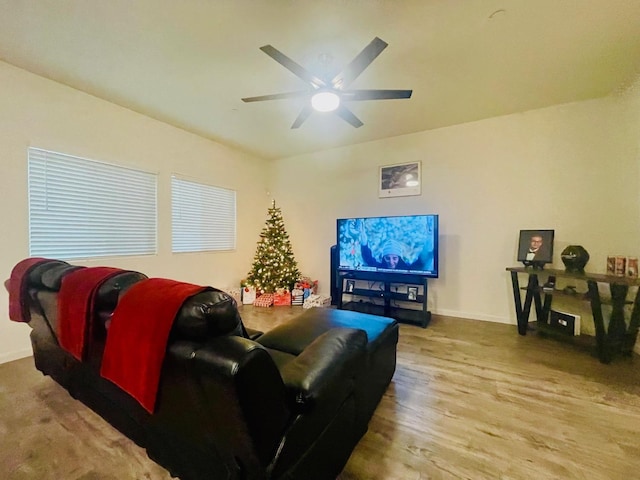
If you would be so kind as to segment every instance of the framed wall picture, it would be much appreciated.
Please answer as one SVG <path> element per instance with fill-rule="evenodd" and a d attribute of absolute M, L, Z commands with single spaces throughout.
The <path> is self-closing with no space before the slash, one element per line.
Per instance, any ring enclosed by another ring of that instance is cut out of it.
<path fill-rule="evenodd" d="M 421 169 L 420 162 L 407 163 L 385 166 L 381 166 L 379 170 L 379 198 L 417 195 L 421 195 Z"/>

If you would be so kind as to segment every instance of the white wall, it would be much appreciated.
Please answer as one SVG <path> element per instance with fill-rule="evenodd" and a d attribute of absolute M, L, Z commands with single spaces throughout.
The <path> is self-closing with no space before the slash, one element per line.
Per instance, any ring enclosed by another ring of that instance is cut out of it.
<path fill-rule="evenodd" d="M 430 282 L 429 308 L 436 313 L 485 320 L 516 323 L 507 266 L 515 265 L 517 231 L 526 228 L 552 228 L 556 230 L 555 267 L 563 268 L 558 255 L 567 244 L 582 244 L 592 255 L 586 270 L 603 273 L 607 254 L 640 255 L 637 239 L 640 232 L 639 196 L 640 88 L 637 84 L 622 95 L 560 106 L 280 160 L 271 164 L 137 114 L 0 62 L 0 165 L 2 169 L 0 215 L 6 222 L 0 241 L 0 270 L 7 278 L 14 263 L 28 256 L 26 173 L 26 148 L 35 146 L 159 173 L 159 252 L 156 256 L 112 258 L 83 263 L 115 266 L 142 271 L 147 274 L 218 286 L 235 285 L 249 271 L 270 198 L 276 198 L 292 241 L 294 253 L 303 273 L 319 279 L 321 292 L 329 293 L 329 247 L 335 243 L 335 220 L 340 217 L 415 213 L 439 213 L 441 217 L 441 278 Z M 233 253 L 171 255 L 170 250 L 170 173 L 178 173 L 238 191 L 238 249 Z M 378 166 L 420 160 L 423 168 L 423 192 L 421 196 L 378 199 Z M 0 322 L 0 363 L 29 354 L 28 327 L 7 321 Z M 0 311 L 8 312 L 7 293 L 0 295 Z M 263 180 L 269 173 L 272 180 L 269 185 Z"/>
<path fill-rule="evenodd" d="M 281 159 L 272 168 L 272 193 L 280 202 L 295 254 L 303 271 L 320 278 L 322 291 L 329 293 L 329 247 L 336 243 L 335 220 L 341 217 L 398 214 L 439 213 L 441 227 L 440 278 L 430 282 L 429 307 L 435 313 L 515 324 L 515 317 L 510 278 L 504 267 L 516 265 L 517 238 L 519 229 L 555 228 L 555 268 L 564 268 L 559 255 L 568 244 L 581 244 L 592 254 L 587 271 L 605 272 L 605 256 L 612 254 L 640 256 L 638 241 L 640 230 L 638 191 L 638 130 L 627 101 L 620 96 L 564 105 L 481 121 L 323 152 Z M 414 161 L 422 162 L 422 196 L 379 199 L 377 191 L 379 166 Z"/>
<path fill-rule="evenodd" d="M 72 263 L 88 265 L 105 265 L 137 270 L 149 275 L 221 287 L 236 286 L 249 270 L 269 202 L 266 192 L 266 164 L 263 160 L 207 140 L 0 62 L 0 166 L 2 170 L 0 181 L 0 216 L 4 223 L 1 239 L 0 275 L 6 279 L 17 262 L 28 256 L 27 147 L 33 146 L 158 173 L 159 233 L 158 255 L 114 258 Z M 174 172 L 203 182 L 237 190 L 238 213 L 237 250 L 233 252 L 172 255 L 171 251 L 170 176 Z M 4 289 L 0 299 L 0 363 L 31 354 L 27 326 L 8 321 L 8 296 Z"/>
<path fill-rule="evenodd" d="M 640 74 L 636 79 L 636 80 L 627 90 L 623 92 L 622 97 L 629 114 L 628 129 L 631 137 L 631 141 L 635 141 L 637 149 L 636 150 L 636 162 L 640 165 Z M 636 342 L 635 351 L 640 355 L 640 339 Z M 640 189 L 636 189 L 635 192 L 636 201 L 640 202 Z M 638 180 L 640 183 L 640 178 Z"/>

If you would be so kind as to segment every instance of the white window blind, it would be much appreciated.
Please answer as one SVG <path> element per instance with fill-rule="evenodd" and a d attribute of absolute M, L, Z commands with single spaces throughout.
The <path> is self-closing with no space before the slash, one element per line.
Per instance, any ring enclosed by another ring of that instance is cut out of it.
<path fill-rule="evenodd" d="M 234 250 L 236 246 L 236 195 L 235 191 L 181 179 L 173 176 L 172 181 L 172 252 L 184 252 Z"/>
<path fill-rule="evenodd" d="M 157 175 L 68 155 L 35 148 L 28 149 L 29 235 L 30 255 L 61 259 L 71 259 L 126 255 L 155 254 L 157 249 Z"/>

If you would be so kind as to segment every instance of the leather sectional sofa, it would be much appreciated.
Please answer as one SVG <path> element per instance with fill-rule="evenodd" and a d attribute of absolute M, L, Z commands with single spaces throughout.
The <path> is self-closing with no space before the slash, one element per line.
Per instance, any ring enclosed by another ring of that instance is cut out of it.
<path fill-rule="evenodd" d="M 364 432 L 395 371 L 398 325 L 393 319 L 326 308 L 314 308 L 265 333 L 250 331 L 244 326 L 234 299 L 220 290 L 147 277 L 139 272 L 76 266 L 58 260 L 28 259 L 17 264 L 8 283 L 11 320 L 29 322 L 36 368 L 53 379 L 147 451 L 148 456 L 180 479 L 333 479 L 339 474 Z M 160 342 L 159 372 L 154 388 L 144 397 L 114 374 L 118 366 L 128 382 L 147 374 L 147 359 L 154 356 L 144 343 L 165 327 L 167 334 Z M 174 302 L 178 311 L 169 311 L 170 295 L 156 292 L 161 288 L 178 289 L 183 297 Z M 69 329 L 75 328 L 75 345 L 68 340 Z M 162 328 L 161 316 L 170 316 L 167 326 Z M 84 317 L 79 324 L 68 321 L 75 316 Z"/>

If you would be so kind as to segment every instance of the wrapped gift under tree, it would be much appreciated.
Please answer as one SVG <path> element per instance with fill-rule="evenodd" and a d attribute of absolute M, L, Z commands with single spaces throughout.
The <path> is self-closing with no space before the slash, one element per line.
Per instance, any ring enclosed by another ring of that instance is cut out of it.
<path fill-rule="evenodd" d="M 291 304 L 294 306 L 302 306 L 304 301 L 304 290 L 299 288 L 294 288 L 291 292 Z"/>
<path fill-rule="evenodd" d="M 242 304 L 249 304 L 247 305 L 253 304 L 256 298 L 256 291 L 255 287 L 247 286 L 249 285 L 245 285 L 241 287 L 241 292 Z"/>
<path fill-rule="evenodd" d="M 311 295 L 317 294 L 318 282 L 317 280 L 313 280 L 309 277 L 301 277 L 301 279 L 295 284 L 294 289 L 303 291 L 303 299 L 307 298 Z"/>
<path fill-rule="evenodd" d="M 253 304 L 254 306 L 261 307 L 269 307 L 273 305 L 274 301 L 274 294 L 270 293 L 266 293 L 261 295 L 256 298 Z"/>
<path fill-rule="evenodd" d="M 291 292 L 284 288 L 277 288 L 274 297 L 274 306 L 291 306 L 292 302 Z"/>
<path fill-rule="evenodd" d="M 317 307 L 326 307 L 330 306 L 331 298 L 327 296 L 323 295 L 312 294 L 305 299 L 303 304 L 303 308 L 306 309 Z"/>
<path fill-rule="evenodd" d="M 242 296 L 241 292 L 242 288 L 230 287 L 229 287 L 221 289 L 224 291 L 228 294 L 235 300 L 237 304 L 241 304 L 242 302 Z"/>

